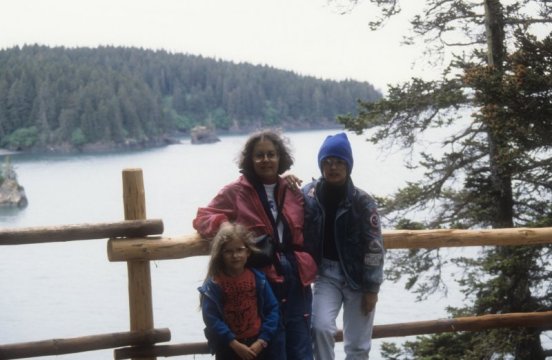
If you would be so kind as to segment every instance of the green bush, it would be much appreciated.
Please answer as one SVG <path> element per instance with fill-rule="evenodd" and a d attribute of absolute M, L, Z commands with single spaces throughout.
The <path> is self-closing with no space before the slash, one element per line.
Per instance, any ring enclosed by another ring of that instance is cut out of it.
<path fill-rule="evenodd" d="M 74 146 L 79 147 L 87 143 L 87 140 L 85 135 L 82 130 L 83 129 L 77 128 L 72 132 L 71 137 L 71 142 Z"/>
<path fill-rule="evenodd" d="M 21 128 L 16 130 L 5 138 L 2 145 L 9 149 L 16 150 L 22 150 L 31 148 L 37 142 L 38 138 L 38 130 L 35 126 L 31 126 L 33 127 Z"/>

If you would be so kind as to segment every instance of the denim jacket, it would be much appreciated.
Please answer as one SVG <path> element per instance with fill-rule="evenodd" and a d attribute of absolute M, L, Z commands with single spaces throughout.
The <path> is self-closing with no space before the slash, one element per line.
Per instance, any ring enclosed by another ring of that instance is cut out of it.
<path fill-rule="evenodd" d="M 383 280 L 383 265 L 385 252 L 382 238 L 380 221 L 375 200 L 364 191 L 354 186 L 352 180 L 348 178 L 346 197 L 339 205 L 336 213 L 335 224 L 335 233 L 334 237 L 341 267 L 349 286 L 354 290 L 365 292 L 377 293 Z M 323 256 L 323 243 L 325 215 L 324 208 L 319 199 L 319 192 L 323 181 L 322 177 L 304 186 L 302 190 L 305 202 L 304 237 L 306 246 L 314 257 L 319 266 Z"/>
<path fill-rule="evenodd" d="M 217 348 L 222 344 L 228 344 L 235 339 L 235 335 L 231 330 L 224 320 L 222 300 L 222 290 L 220 286 L 214 282 L 212 278 L 208 278 L 198 290 L 201 295 L 201 306 L 203 318 L 206 327 L 204 330 L 211 353 L 214 354 Z M 277 301 L 268 283 L 264 274 L 256 269 L 250 268 L 255 276 L 257 303 L 258 308 L 261 319 L 261 329 L 258 338 L 262 339 L 269 343 L 276 332 L 279 319 L 279 309 Z"/>

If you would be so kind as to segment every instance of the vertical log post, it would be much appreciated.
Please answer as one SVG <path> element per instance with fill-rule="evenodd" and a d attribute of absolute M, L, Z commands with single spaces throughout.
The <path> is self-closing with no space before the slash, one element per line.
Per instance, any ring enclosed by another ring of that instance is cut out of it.
<path fill-rule="evenodd" d="M 149 261 L 139 261 L 133 260 L 127 262 L 128 273 L 130 324 L 130 331 L 145 330 L 150 330 L 154 328 L 153 316 L 152 295 L 150 265 Z M 125 169 L 123 172 L 123 189 L 124 211 L 125 220 L 146 220 L 145 193 L 142 170 L 140 169 Z M 155 360 L 156 357 L 139 358 L 142 359 Z"/>

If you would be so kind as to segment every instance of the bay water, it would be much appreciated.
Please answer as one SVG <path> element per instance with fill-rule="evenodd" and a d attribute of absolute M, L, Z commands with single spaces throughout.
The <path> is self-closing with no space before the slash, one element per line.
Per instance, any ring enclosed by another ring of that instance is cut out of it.
<path fill-rule="evenodd" d="M 4 209 L 0 211 L 0 227 L 14 228 L 123 221 L 124 217 L 122 190 L 122 170 L 130 168 L 142 168 L 145 188 L 147 219 L 163 219 L 165 236 L 175 236 L 193 233 L 192 222 L 198 207 L 206 205 L 220 188 L 239 176 L 236 161 L 247 135 L 221 136 L 221 141 L 213 144 L 192 145 L 188 139 L 182 139 L 180 144 L 140 151 L 90 155 L 11 155 L 11 160 L 30 203 L 26 209 Z M 125 262 L 108 262 L 106 249 L 107 239 L 46 244 L 5 246 L 0 247 L 0 344 L 95 335 L 129 330 L 127 269 Z M 205 342 L 197 292 L 206 272 L 207 256 L 199 256 L 185 259 L 156 261 L 151 263 L 155 328 L 170 328 L 172 336 L 171 343 Z M 381 196 L 389 195 L 399 187 L 421 175 L 405 168 L 402 153 L 384 153 L 365 140 L 365 136 L 349 133 L 355 159 L 352 177 L 356 185 L 374 195 Z M 462 299 L 452 282 L 448 297 L 432 296 L 428 301 L 417 303 L 413 295 L 404 290 L 404 284 L 385 281 L 381 290 L 374 323 L 383 324 L 438 319 L 446 316 L 445 307 L 461 305 Z M 291 171 L 306 182 L 320 175 L 316 157 L 320 145 L 326 136 L 339 130 L 318 130 L 314 131 L 283 133 L 288 138 L 296 161 Z M 64 359 L 113 359 L 112 349 L 54 357 Z M 379 348 L 382 341 L 400 342 L 410 338 L 375 340 L 370 359 L 381 359 Z M 337 343 L 337 359 L 344 359 L 342 343 Z M 176 358 L 210 359 L 207 354 Z"/>

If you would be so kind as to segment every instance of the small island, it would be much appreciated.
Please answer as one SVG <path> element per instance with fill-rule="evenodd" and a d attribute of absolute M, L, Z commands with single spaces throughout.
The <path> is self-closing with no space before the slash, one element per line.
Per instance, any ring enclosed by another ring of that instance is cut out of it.
<path fill-rule="evenodd" d="M 191 129 L 191 144 L 206 144 L 215 143 L 221 140 L 216 136 L 214 128 L 205 126 L 197 126 Z"/>
<path fill-rule="evenodd" d="M 7 155 L 3 165 L 0 169 L 0 207 L 13 207 L 24 208 L 29 204 L 23 187 L 18 182 L 16 173 L 10 159 Z"/>

